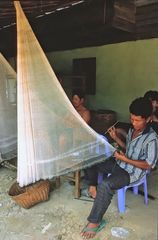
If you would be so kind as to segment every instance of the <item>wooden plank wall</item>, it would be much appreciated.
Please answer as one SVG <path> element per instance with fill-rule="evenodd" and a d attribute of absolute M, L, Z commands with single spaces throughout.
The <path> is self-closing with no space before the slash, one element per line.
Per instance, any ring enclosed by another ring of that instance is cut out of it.
<path fill-rule="evenodd" d="M 137 39 L 148 38 L 154 37 L 158 37 L 158 0 L 137 0 L 136 3 L 136 33 Z"/>
<path fill-rule="evenodd" d="M 116 0 L 114 4 L 114 13 L 113 24 L 111 24 L 115 27 L 128 32 L 134 32 L 135 30 L 135 15 L 136 9 L 134 0 L 125 1 L 123 0 Z"/>

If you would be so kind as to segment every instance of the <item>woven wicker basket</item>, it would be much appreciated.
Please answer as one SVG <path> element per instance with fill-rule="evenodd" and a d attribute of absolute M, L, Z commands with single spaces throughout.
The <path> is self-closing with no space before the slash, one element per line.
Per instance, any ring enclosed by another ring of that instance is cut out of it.
<path fill-rule="evenodd" d="M 49 180 L 41 180 L 35 183 L 24 187 L 20 187 L 18 183 L 16 182 L 13 184 L 9 190 L 9 194 L 16 203 L 22 207 L 27 209 L 40 202 L 48 200 L 50 187 L 50 183 Z"/>

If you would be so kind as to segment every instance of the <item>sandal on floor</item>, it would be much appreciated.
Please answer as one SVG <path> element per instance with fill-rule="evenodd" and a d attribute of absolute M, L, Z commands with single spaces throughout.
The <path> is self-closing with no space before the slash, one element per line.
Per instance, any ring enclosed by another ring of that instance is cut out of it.
<path fill-rule="evenodd" d="M 95 233 L 95 234 L 99 232 L 105 227 L 106 223 L 105 219 L 104 221 L 103 219 L 98 226 L 99 227 L 91 228 L 87 227 L 87 226 L 83 228 L 82 233 L 89 232 Z"/>

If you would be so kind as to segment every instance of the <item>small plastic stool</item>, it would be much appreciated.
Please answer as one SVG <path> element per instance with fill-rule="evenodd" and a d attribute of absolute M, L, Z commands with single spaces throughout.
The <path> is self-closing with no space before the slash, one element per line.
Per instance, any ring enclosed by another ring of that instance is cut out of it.
<path fill-rule="evenodd" d="M 140 180 L 134 183 L 124 187 L 118 190 L 117 189 L 117 193 L 118 209 L 120 213 L 124 213 L 125 211 L 125 206 L 126 190 L 129 188 L 133 188 L 133 192 L 136 196 L 138 193 L 138 187 L 143 184 L 144 194 L 144 202 L 147 206 L 148 202 L 148 197 L 147 180 L 147 174 L 145 174 Z M 98 184 L 102 184 L 101 183 L 103 180 L 103 173 L 99 173 L 98 176 Z"/>
<path fill-rule="evenodd" d="M 118 208 L 120 213 L 124 213 L 125 211 L 125 205 L 126 191 L 127 189 L 132 187 L 133 188 L 133 192 L 136 196 L 138 193 L 138 187 L 141 185 L 143 185 L 144 195 L 144 202 L 147 206 L 148 202 L 148 195 L 147 182 L 147 178 L 145 173 L 145 176 L 138 181 L 134 183 L 129 185 L 130 186 L 126 186 L 118 190 L 117 189 L 118 204 Z"/>

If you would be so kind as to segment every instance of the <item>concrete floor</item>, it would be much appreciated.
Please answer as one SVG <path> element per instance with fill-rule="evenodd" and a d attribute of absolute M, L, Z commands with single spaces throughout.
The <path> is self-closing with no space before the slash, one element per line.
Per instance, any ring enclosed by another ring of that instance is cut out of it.
<path fill-rule="evenodd" d="M 11 185 L 16 179 L 16 172 L 5 168 L 0 168 L 0 240 L 77 240 L 82 239 L 79 233 L 87 222 L 86 219 L 92 206 L 92 202 L 84 201 L 74 199 L 73 190 L 75 188 L 62 178 L 62 183 L 60 188 L 55 190 L 50 193 L 49 201 L 41 203 L 29 209 L 24 209 L 17 205 L 8 195 L 8 191 Z M 128 236 L 123 239 L 134 240 L 157 240 L 158 238 L 157 228 L 158 224 L 158 170 L 154 170 L 150 175 L 148 179 L 148 188 L 149 194 L 153 196 L 156 200 L 149 199 L 149 203 L 147 207 L 143 201 L 143 196 L 139 195 L 137 196 L 133 195 L 131 191 L 127 191 L 126 198 L 126 210 L 125 214 L 119 214 L 117 207 L 117 196 L 115 195 L 109 208 L 104 217 L 107 223 L 105 228 L 95 236 L 94 240 L 113 240 L 122 239 L 119 237 L 113 237 L 111 231 L 112 227 L 122 227 L 128 231 Z"/>

